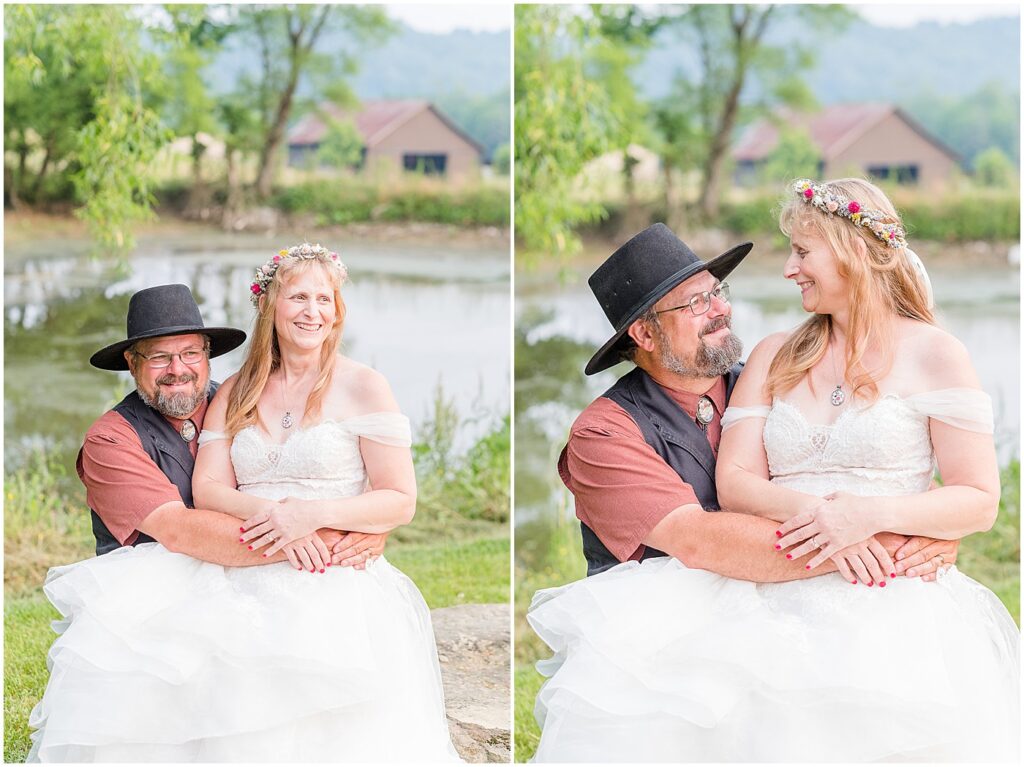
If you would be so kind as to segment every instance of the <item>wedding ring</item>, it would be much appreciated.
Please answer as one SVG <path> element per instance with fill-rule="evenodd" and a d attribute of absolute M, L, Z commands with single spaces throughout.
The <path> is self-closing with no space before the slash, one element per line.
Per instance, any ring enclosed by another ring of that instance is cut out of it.
<path fill-rule="evenodd" d="M 811 538 L 811 543 L 814 548 L 821 548 L 821 544 L 818 541 L 818 536 L 816 535 Z"/>

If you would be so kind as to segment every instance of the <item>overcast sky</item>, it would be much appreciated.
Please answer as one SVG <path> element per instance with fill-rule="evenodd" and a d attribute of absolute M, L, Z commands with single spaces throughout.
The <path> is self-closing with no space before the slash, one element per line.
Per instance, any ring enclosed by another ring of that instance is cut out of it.
<path fill-rule="evenodd" d="M 468 29 L 472 31 L 493 31 L 511 29 L 512 6 L 508 3 L 479 2 L 475 4 L 452 5 L 436 4 L 389 4 L 385 6 L 390 17 L 403 22 L 416 31 L 444 33 L 457 29 Z"/>
<path fill-rule="evenodd" d="M 874 24 L 881 26 L 902 27 L 911 26 L 920 21 L 959 22 L 970 21 L 988 17 L 1019 17 L 1019 8 L 1017 4 L 944 4 L 931 3 L 891 5 L 885 4 L 874 4 L 865 2 L 856 4 L 855 10 Z"/>

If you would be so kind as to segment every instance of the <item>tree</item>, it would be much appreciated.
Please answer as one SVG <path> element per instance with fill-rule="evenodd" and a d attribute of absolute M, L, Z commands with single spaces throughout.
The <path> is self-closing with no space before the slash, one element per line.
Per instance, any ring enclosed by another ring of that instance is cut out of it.
<path fill-rule="evenodd" d="M 996 147 L 991 147 L 979 153 L 975 158 L 974 163 L 975 177 L 981 185 L 989 187 L 1006 188 L 1010 187 L 1018 174 L 1016 168 L 1011 160 L 1003 151 Z"/>
<path fill-rule="evenodd" d="M 362 136 L 351 119 L 331 119 L 325 116 L 327 124 L 327 131 L 316 153 L 316 160 L 321 164 L 340 169 L 348 169 L 357 167 L 362 163 L 364 142 Z"/>
<path fill-rule="evenodd" d="M 605 216 L 604 208 L 597 203 L 578 200 L 573 193 L 574 181 L 587 163 L 615 149 L 625 149 L 631 137 L 636 118 L 628 109 L 635 99 L 622 97 L 631 90 L 621 57 L 615 67 L 614 43 L 602 28 L 601 12 L 581 13 L 563 6 L 517 5 L 515 9 L 514 128 L 516 233 L 528 250 L 564 257 L 580 247 L 573 227 Z"/>
<path fill-rule="evenodd" d="M 209 66 L 224 40 L 233 31 L 230 24 L 217 22 L 210 13 L 207 5 L 165 5 L 164 9 L 170 21 L 166 31 L 153 30 L 165 47 L 165 66 L 173 97 L 167 98 L 162 105 L 166 123 L 177 136 L 185 136 L 191 138 L 192 174 L 193 178 L 185 211 L 188 216 L 201 216 L 203 210 L 209 205 L 210 193 L 202 175 L 202 160 L 207 148 L 198 134 L 219 135 L 220 127 L 216 114 L 216 101 L 210 93 L 203 78 L 203 71 Z"/>
<path fill-rule="evenodd" d="M 142 23 L 129 6 L 93 5 L 62 6 L 16 5 L 5 10 L 5 142 L 15 150 L 18 167 L 4 171 L 10 180 L 12 205 L 26 190 L 37 197 L 50 173 L 73 186 L 75 198 L 83 204 L 75 213 L 85 221 L 99 245 L 118 251 L 131 246 L 131 225 L 152 216 L 152 160 L 170 136 L 149 104 L 150 95 L 160 89 L 161 79 L 158 58 L 141 45 Z M 30 158 L 38 158 L 38 170 L 29 186 Z"/>
<path fill-rule="evenodd" d="M 259 153 L 256 192 L 260 199 L 268 199 L 277 165 L 277 158 L 287 124 L 296 106 L 297 91 L 304 79 L 314 80 L 319 86 L 332 81 L 334 92 L 344 88 L 346 77 L 354 73 L 357 62 L 352 52 L 333 50 L 328 54 L 317 51 L 327 30 L 344 31 L 353 42 L 352 46 L 383 41 L 393 28 L 382 7 L 343 5 L 284 5 L 280 6 L 238 6 L 238 22 L 246 37 L 254 43 L 261 62 L 259 80 L 253 92 L 260 113 L 262 138 Z"/>
<path fill-rule="evenodd" d="M 779 142 L 766 158 L 761 171 L 762 180 L 776 186 L 789 180 L 803 178 L 816 178 L 820 175 L 819 166 L 821 154 L 811 138 L 810 133 L 804 128 L 779 125 Z"/>
<path fill-rule="evenodd" d="M 801 76 L 813 62 L 812 45 L 800 42 L 789 42 L 784 45 L 769 44 L 767 35 L 772 26 L 787 18 L 806 31 L 806 38 L 817 44 L 823 30 L 838 29 L 852 17 L 852 13 L 840 6 L 793 5 L 789 6 L 719 5 L 693 5 L 680 19 L 684 40 L 695 46 L 699 56 L 699 76 L 680 83 L 681 103 L 693 107 L 692 122 L 676 135 L 697 137 L 702 179 L 698 206 L 703 217 L 710 220 L 717 216 L 728 150 L 737 127 L 780 104 L 806 108 L 814 102 Z M 742 97 L 755 81 L 762 95 L 753 103 L 745 104 Z"/>

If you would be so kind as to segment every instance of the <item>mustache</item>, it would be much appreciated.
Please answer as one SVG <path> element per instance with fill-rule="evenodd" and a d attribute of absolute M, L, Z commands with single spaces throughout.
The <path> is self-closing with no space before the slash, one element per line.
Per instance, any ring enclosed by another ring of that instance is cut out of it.
<path fill-rule="evenodd" d="M 699 334 L 699 338 L 724 328 L 728 328 L 731 329 L 731 318 L 727 316 L 721 316 L 721 317 L 714 319 L 702 328 Z"/>
<path fill-rule="evenodd" d="M 186 374 L 179 376 L 172 374 L 167 374 L 157 379 L 156 384 L 159 385 L 169 385 L 190 383 L 196 381 L 198 377 L 196 374 Z"/>

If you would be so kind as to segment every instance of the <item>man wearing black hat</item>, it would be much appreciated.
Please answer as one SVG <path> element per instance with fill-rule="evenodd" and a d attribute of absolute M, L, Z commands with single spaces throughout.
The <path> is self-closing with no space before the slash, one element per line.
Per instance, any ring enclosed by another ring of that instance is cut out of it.
<path fill-rule="evenodd" d="M 210 382 L 209 359 L 226 353 L 242 344 L 246 336 L 242 330 L 224 327 L 206 327 L 190 290 L 184 285 L 163 285 L 140 291 L 130 298 L 126 339 L 97 351 L 90 359 L 91 365 L 104 370 L 130 370 L 138 388 L 89 427 L 75 467 L 86 489 L 99 556 L 122 546 L 157 541 L 169 549 L 212 563 L 233 566 L 263 564 L 284 560 L 282 552 L 268 558 L 238 545 L 239 520 L 226 514 L 193 508 L 191 480 L 197 448 L 196 438 L 216 386 Z M 320 531 L 329 547 L 341 537 L 335 531 Z"/>
<path fill-rule="evenodd" d="M 751 250 L 752 243 L 741 244 L 705 263 L 663 224 L 655 224 L 629 240 L 595 271 L 588 283 L 616 331 L 587 364 L 585 374 L 594 374 L 626 359 L 636 366 L 582 412 L 575 422 L 558 464 L 560 476 L 575 498 L 590 576 L 623 562 L 672 555 L 688 566 L 759 583 L 808 577 L 802 559 L 790 561 L 777 556 L 766 541 L 774 540 L 775 521 L 737 513 L 704 513 L 719 510 L 715 482 L 715 468 L 723 411 L 740 371 L 741 342 L 732 333 L 728 285 L 723 281 Z M 904 538 L 892 535 L 888 542 L 893 551 Z M 829 571 L 830 562 L 814 570 L 815 575 Z"/>

